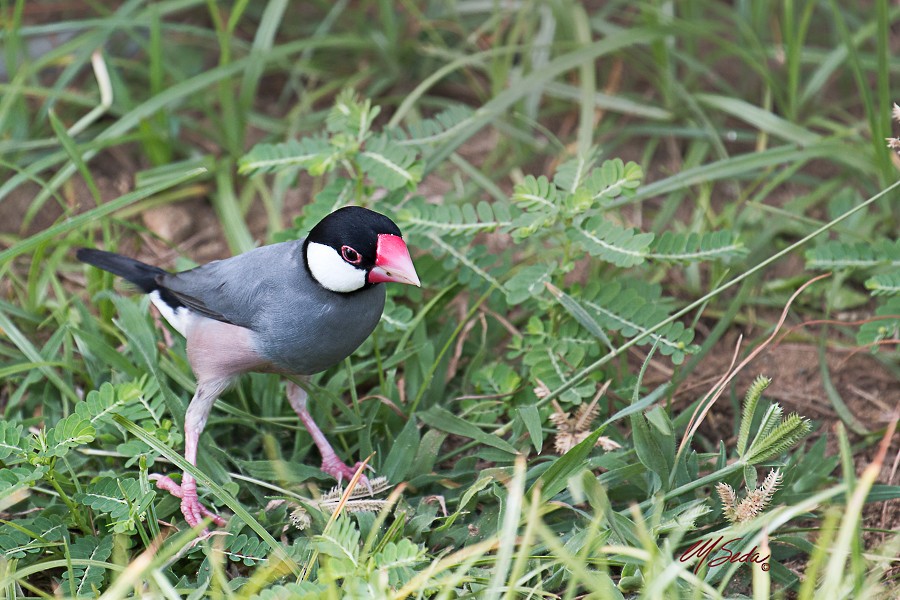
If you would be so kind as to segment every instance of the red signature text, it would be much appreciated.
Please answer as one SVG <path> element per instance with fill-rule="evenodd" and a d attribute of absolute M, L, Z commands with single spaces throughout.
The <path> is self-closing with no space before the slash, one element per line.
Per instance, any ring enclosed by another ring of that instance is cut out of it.
<path fill-rule="evenodd" d="M 770 567 L 769 562 L 771 555 L 761 556 L 758 552 L 756 546 L 744 553 L 737 552 L 728 547 L 733 543 L 740 542 L 743 538 L 733 538 L 723 543 L 724 535 L 716 539 L 700 540 L 694 543 L 681 554 L 679 561 L 686 562 L 695 557 L 700 559 L 694 567 L 693 572 L 698 573 L 703 563 L 707 562 L 709 569 L 728 563 L 747 563 L 758 564 L 763 571 L 768 571 Z M 709 558 L 718 552 L 723 552 L 726 554 Z"/>

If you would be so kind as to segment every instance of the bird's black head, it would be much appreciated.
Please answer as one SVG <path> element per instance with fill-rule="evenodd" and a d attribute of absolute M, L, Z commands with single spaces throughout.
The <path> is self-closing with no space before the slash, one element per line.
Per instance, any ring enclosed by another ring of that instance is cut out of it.
<path fill-rule="evenodd" d="M 362 207 L 348 206 L 329 214 L 310 231 L 304 246 L 307 265 L 314 279 L 325 288 L 336 292 L 349 293 L 377 283 L 392 281 L 419 285 L 419 281 L 398 227 L 391 219 L 381 214 Z"/>

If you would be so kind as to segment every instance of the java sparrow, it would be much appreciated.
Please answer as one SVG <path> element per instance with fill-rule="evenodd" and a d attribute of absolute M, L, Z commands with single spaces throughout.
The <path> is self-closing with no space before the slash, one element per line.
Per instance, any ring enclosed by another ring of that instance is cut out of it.
<path fill-rule="evenodd" d="M 198 383 L 185 415 L 185 459 L 196 466 L 198 440 L 215 400 L 240 374 L 253 371 L 309 376 L 335 365 L 351 354 L 371 334 L 380 319 L 385 301 L 385 281 L 421 285 L 399 228 L 387 216 L 361 207 L 346 206 L 323 218 L 304 239 L 260 247 L 232 258 L 217 261 L 177 274 L 114 253 L 84 248 L 77 250 L 77 259 L 122 277 L 146 292 L 165 319 L 186 338 L 187 355 Z M 339 480 L 350 479 L 358 467 L 348 467 L 339 458 L 307 410 L 307 392 L 297 384 L 288 383 L 288 400 L 321 452 L 322 470 Z M 220 527 L 226 522 L 199 503 L 195 478 L 184 472 L 180 486 L 167 476 L 154 475 L 157 487 L 181 498 L 181 509 L 188 524 L 193 527 L 208 515 Z"/>

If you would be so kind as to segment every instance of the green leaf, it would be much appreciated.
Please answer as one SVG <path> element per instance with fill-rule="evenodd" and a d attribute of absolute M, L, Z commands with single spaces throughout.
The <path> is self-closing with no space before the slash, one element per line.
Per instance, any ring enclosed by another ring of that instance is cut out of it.
<path fill-rule="evenodd" d="M 304 581 L 300 583 L 289 583 L 282 585 L 275 585 L 250 596 L 249 600 L 318 600 L 328 595 L 328 586 L 322 583 L 316 583 L 308 581 Z"/>
<path fill-rule="evenodd" d="M 113 294 L 111 298 L 118 312 L 118 316 L 115 321 L 130 342 L 130 346 L 135 356 L 141 359 L 142 365 L 148 372 L 153 372 L 158 363 L 157 335 L 148 317 L 149 307 L 149 299 L 146 295 L 137 300 L 126 298 Z"/>
<path fill-rule="evenodd" d="M 291 167 L 302 168 L 321 174 L 331 170 L 338 162 L 339 154 L 326 138 L 321 136 L 313 136 L 277 144 L 258 144 L 248 153 L 239 160 L 239 173 L 245 174 L 267 173 Z"/>
<path fill-rule="evenodd" d="M 806 251 L 807 268 L 823 270 L 854 268 L 865 268 L 883 265 L 894 267 L 900 267 L 900 240 L 892 242 L 883 239 L 872 242 L 845 243 L 837 241 L 830 241 Z"/>
<path fill-rule="evenodd" d="M 548 264 L 540 264 L 527 266 L 520 269 L 503 284 L 508 304 L 513 305 L 520 304 L 540 294 L 544 291 L 546 283 L 550 282 L 551 278 L 557 267 L 555 261 Z"/>
<path fill-rule="evenodd" d="M 41 450 L 40 455 L 62 457 L 72 448 L 93 441 L 96 433 L 95 429 L 91 423 L 78 414 L 73 413 L 60 421 L 46 433 L 46 447 Z"/>
<path fill-rule="evenodd" d="M 66 524 L 59 515 L 52 515 L 48 517 L 40 516 L 29 519 L 21 519 L 3 524 L 0 528 L 0 551 L 5 559 L 22 559 L 28 554 L 34 554 L 45 551 L 49 543 L 62 541 L 68 534 Z"/>
<path fill-rule="evenodd" d="M 145 494 L 141 490 L 140 482 L 132 478 L 102 477 L 89 485 L 83 492 L 77 493 L 74 497 L 77 502 L 90 507 L 96 512 L 109 515 L 113 531 L 120 533 L 135 531 L 136 523 L 145 513 L 156 494 L 155 490 L 151 489 Z"/>
<path fill-rule="evenodd" d="M 357 566 L 360 548 L 360 532 L 353 520 L 345 515 L 340 515 L 323 533 L 315 538 L 315 545 L 319 552 L 327 556 L 348 560 Z"/>
<path fill-rule="evenodd" d="M 487 433 L 475 425 L 464 420 L 439 406 L 434 406 L 427 410 L 417 415 L 422 421 L 430 426 L 452 434 L 458 435 L 472 439 L 482 444 L 496 448 L 514 455 L 519 453 L 511 444 L 494 434 Z"/>
<path fill-rule="evenodd" d="M 44 465 L 40 465 L 35 467 L 24 467 L 0 468 L 0 502 L 20 491 L 33 486 L 35 482 L 42 478 L 50 468 Z"/>
<path fill-rule="evenodd" d="M 68 592 L 72 590 L 74 597 L 95 596 L 94 590 L 101 590 L 105 577 L 105 569 L 95 565 L 84 566 L 76 563 L 72 565 L 72 570 L 63 572 L 61 590 Z M 112 552 L 112 536 L 107 535 L 102 537 L 89 536 L 77 538 L 68 548 L 70 558 L 102 562 L 107 560 Z M 70 573 L 75 578 L 70 580 Z"/>
<path fill-rule="evenodd" d="M 432 472 L 442 445 L 447 436 L 446 432 L 430 429 L 423 435 L 415 456 L 412 467 L 407 475 L 411 478 L 420 475 L 426 475 Z"/>
<path fill-rule="evenodd" d="M 537 454 L 539 454 L 542 449 L 544 439 L 542 423 L 538 409 L 535 405 L 522 406 L 518 408 L 518 414 L 522 420 L 525 426 Z"/>
<path fill-rule="evenodd" d="M 532 175 L 527 175 L 522 182 L 515 185 L 511 200 L 527 211 L 548 212 L 554 214 L 558 211 L 559 195 L 558 188 L 543 175 L 536 178 Z"/>
<path fill-rule="evenodd" d="M 900 270 L 892 273 L 887 273 L 876 275 L 866 280 L 865 287 L 870 290 L 873 296 L 884 295 L 900 295 Z"/>
<path fill-rule="evenodd" d="M 741 243 L 737 242 L 733 233 L 729 231 L 719 231 L 700 234 L 696 233 L 683 234 L 666 231 L 652 243 L 649 258 L 670 262 L 687 263 L 712 260 L 725 260 L 745 254 L 746 250 Z"/>
<path fill-rule="evenodd" d="M 664 434 L 657 430 L 651 429 L 647 416 L 639 413 L 630 416 L 632 428 L 633 442 L 636 453 L 641 463 L 649 470 L 657 474 L 662 484 L 667 484 L 671 470 L 671 463 L 674 458 L 674 451 L 667 456 L 667 442 Z"/>
<path fill-rule="evenodd" d="M 512 233 L 516 239 L 523 239 L 539 231 L 543 228 L 551 226 L 555 223 L 559 213 L 560 195 L 557 187 L 544 176 L 536 178 L 529 174 L 523 181 L 515 186 L 511 199 L 519 207 L 526 211 L 515 219 Z"/>
<path fill-rule="evenodd" d="M 13 421 L 3 420 L 0 423 L 0 459 L 5 459 L 11 455 L 14 454 L 24 457 L 26 450 L 21 445 L 21 435 L 23 427 L 21 424 L 16 425 Z"/>
<path fill-rule="evenodd" d="M 242 563 L 247 566 L 252 566 L 258 563 L 266 561 L 265 552 L 266 546 L 258 537 L 240 533 L 241 534 L 229 536 L 227 544 L 223 552 L 228 559 L 235 562 Z"/>
<path fill-rule="evenodd" d="M 578 301 L 561 290 L 552 285 L 547 286 L 551 293 L 570 315 L 592 335 L 601 341 L 610 351 L 615 348 L 606 333 L 597 322 Z"/>
<path fill-rule="evenodd" d="M 392 129 L 391 133 L 397 137 L 400 144 L 408 144 L 420 146 L 431 145 L 451 136 L 470 119 L 473 113 L 472 109 L 464 105 L 455 105 L 439 113 L 432 118 L 409 124 L 407 128 L 408 136 L 398 129 Z"/>
<path fill-rule="evenodd" d="M 419 431 L 415 419 L 410 418 L 393 443 L 381 470 L 381 472 L 390 482 L 395 484 L 404 481 L 412 466 L 420 440 Z"/>
<path fill-rule="evenodd" d="M 422 562 L 424 553 L 422 549 L 407 538 L 403 538 L 396 542 L 387 542 L 382 549 L 372 557 L 371 561 L 377 569 L 388 575 L 388 584 L 396 589 L 408 582 L 419 570 L 414 568 Z"/>
<path fill-rule="evenodd" d="M 409 147 L 401 146 L 386 136 L 375 136 L 368 141 L 364 150 L 360 153 L 358 161 L 360 166 L 363 170 L 376 185 L 392 190 L 406 186 L 411 188 L 421 181 L 424 166 L 416 161 L 416 152 Z"/>
<path fill-rule="evenodd" d="M 857 334 L 857 343 L 861 345 L 874 345 L 872 349 L 877 349 L 877 344 L 884 340 L 890 340 L 900 337 L 900 296 L 892 296 L 881 306 L 875 310 L 875 318 L 861 325 Z"/>
<path fill-rule="evenodd" d="M 627 338 L 634 337 L 651 329 L 668 317 L 668 311 L 665 307 L 665 299 L 659 296 L 658 288 L 643 283 L 622 279 L 593 286 L 582 295 L 585 308 L 594 312 L 593 316 L 601 326 L 613 331 L 618 331 Z M 690 344 L 694 334 L 692 330 L 684 327 L 682 323 L 676 321 L 665 326 L 644 338 L 646 344 L 656 344 L 663 355 L 670 356 L 675 364 L 681 364 L 686 354 L 696 352 L 698 347 Z"/>
<path fill-rule="evenodd" d="M 597 149 L 593 147 L 586 156 L 577 156 L 561 164 L 558 168 L 554 177 L 554 184 L 565 192 L 571 194 L 584 184 L 585 180 L 591 172 L 596 161 L 597 157 Z"/>
<path fill-rule="evenodd" d="M 574 239 L 591 255 L 621 267 L 632 267 L 643 263 L 649 254 L 649 248 L 654 238 L 653 233 L 637 233 L 635 229 L 621 227 L 599 215 L 588 219 L 582 226 L 572 226 L 571 231 Z"/>
<path fill-rule="evenodd" d="M 597 205 L 605 206 L 620 196 L 632 196 L 640 184 L 644 174 L 639 164 L 632 162 L 624 163 L 620 158 L 604 161 L 599 168 L 593 169 L 583 184 L 588 196 L 587 206 L 592 207 Z"/>
<path fill-rule="evenodd" d="M 501 202 L 479 204 L 479 210 L 465 214 L 460 206 L 448 203 L 432 204 L 427 202 L 420 196 L 414 196 L 396 212 L 396 220 L 404 233 L 415 233 L 434 234 L 442 237 L 461 235 L 473 236 L 478 233 L 509 227 L 512 223 L 512 218 L 506 205 Z"/>
<path fill-rule="evenodd" d="M 110 382 L 105 382 L 100 389 L 89 392 L 84 401 L 75 405 L 75 412 L 91 422 L 91 424 L 112 422 L 112 415 L 119 412 L 126 407 L 133 403 L 139 403 L 136 410 L 129 410 L 127 416 L 133 419 L 146 418 L 152 414 L 148 406 L 140 404 L 144 390 L 135 382 L 129 382 L 113 386 Z"/>
<path fill-rule="evenodd" d="M 761 131 L 769 133 L 786 141 L 804 146 L 815 144 L 821 140 L 822 136 L 777 115 L 772 112 L 741 99 L 728 96 L 701 93 L 695 95 L 696 99 L 709 107 L 720 110 L 729 115 L 744 122 Z"/>
<path fill-rule="evenodd" d="M 48 363 L 31 341 L 13 322 L 4 311 L 0 309 L 0 329 L 6 338 L 11 342 L 27 357 L 29 361 L 40 365 L 38 368 L 45 377 L 54 384 L 61 394 L 74 401 L 79 399 L 72 386 L 64 381 L 60 376 Z M 0 251 L 0 256 L 22 246 L 24 242 L 19 242 L 6 251 Z M 0 266 L 4 261 L 0 259 Z"/>
<path fill-rule="evenodd" d="M 563 455 L 556 459 L 541 475 L 528 491 L 525 497 L 531 497 L 538 486 L 541 490 L 541 495 L 544 500 L 549 500 L 565 489 L 570 477 L 587 468 L 585 462 L 588 456 L 594 448 L 603 430 L 602 427 L 595 430 L 587 437 Z"/>
<path fill-rule="evenodd" d="M 233 178 L 233 163 L 229 160 L 221 160 L 216 173 L 215 183 L 216 187 L 215 192 L 211 194 L 214 207 L 230 250 L 235 255 L 243 253 L 253 249 L 256 244 L 244 218 L 238 197 L 235 192 L 235 184 Z"/>
<path fill-rule="evenodd" d="M 364 139 L 367 135 L 374 120 L 380 112 L 380 107 L 372 105 L 371 99 L 362 99 L 352 88 L 345 88 L 338 95 L 332 108 L 326 118 L 326 126 L 329 132 L 353 137 L 358 140 Z"/>

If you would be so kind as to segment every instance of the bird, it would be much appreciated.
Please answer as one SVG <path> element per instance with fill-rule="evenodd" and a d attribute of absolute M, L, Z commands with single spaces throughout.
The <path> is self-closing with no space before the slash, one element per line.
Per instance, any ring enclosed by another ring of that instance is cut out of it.
<path fill-rule="evenodd" d="M 385 283 L 393 282 L 422 287 L 399 227 L 387 216 L 360 206 L 345 206 L 327 215 L 312 228 L 305 238 L 262 246 L 232 257 L 175 273 L 112 252 L 88 248 L 77 249 L 77 260 L 122 277 L 143 292 L 173 328 L 185 337 L 188 360 L 198 383 L 184 418 L 185 459 L 196 467 L 198 441 L 215 401 L 240 375 L 250 372 L 272 372 L 290 376 L 308 376 L 331 368 L 353 353 L 371 334 L 380 320 L 385 302 Z M 339 458 L 307 409 L 308 391 L 290 380 L 287 385 L 287 399 L 316 444 L 322 459 L 321 470 L 340 481 L 351 478 L 362 464 L 348 466 Z M 181 511 L 188 525 L 194 528 L 207 517 L 220 528 L 227 522 L 200 503 L 195 479 L 185 471 L 179 484 L 165 475 L 151 475 L 157 487 L 181 499 Z M 369 485 L 364 474 L 359 483 Z"/>

